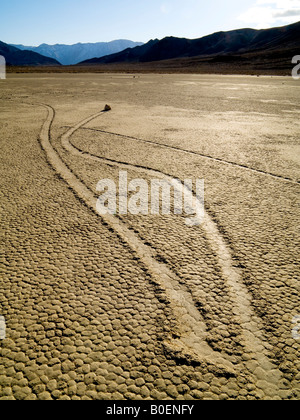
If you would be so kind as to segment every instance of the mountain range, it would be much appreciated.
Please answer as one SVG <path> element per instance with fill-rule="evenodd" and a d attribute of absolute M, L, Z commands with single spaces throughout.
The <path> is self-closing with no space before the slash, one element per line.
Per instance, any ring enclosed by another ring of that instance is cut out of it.
<path fill-rule="evenodd" d="M 106 56 L 83 61 L 80 65 L 123 63 L 146 63 L 166 60 L 183 59 L 195 57 L 227 57 L 238 54 L 243 55 L 248 54 L 255 51 L 260 52 L 262 51 L 275 54 L 284 52 L 291 60 L 293 56 L 300 53 L 300 22 L 287 26 L 262 30 L 246 29 L 235 30 L 226 32 L 219 32 L 197 39 L 191 39 L 171 37 L 167 37 L 161 40 L 156 39 L 150 41 L 146 44 L 132 48 L 128 48 L 121 52 Z"/>
<path fill-rule="evenodd" d="M 51 71 L 60 72 L 69 71 L 73 72 L 90 71 L 90 66 L 96 71 L 103 71 L 192 72 L 244 73 L 279 74 L 290 74 L 292 58 L 300 54 L 300 22 L 291 25 L 263 30 L 247 29 L 242 29 L 225 32 L 219 32 L 197 39 L 169 37 L 151 40 L 145 44 L 122 40 L 105 43 L 67 45 L 60 44 L 52 45 L 43 44 L 38 47 L 14 46 L 6 44 L 0 41 L 0 55 L 4 56 L 8 65 L 30 67 L 41 67 L 41 71 L 50 71 L 47 67 L 51 67 Z M 77 65 L 66 66 L 72 63 Z"/>
<path fill-rule="evenodd" d="M 60 66 L 60 64 L 57 60 L 44 56 L 32 51 L 21 50 L 17 48 L 4 43 L 0 41 L 0 54 L 5 58 L 7 65 L 12 66 Z"/>
<path fill-rule="evenodd" d="M 72 45 L 58 44 L 54 45 L 42 44 L 37 47 L 28 46 L 12 44 L 10 45 L 21 50 L 28 50 L 56 60 L 63 65 L 73 65 L 85 60 L 95 57 L 100 57 L 116 53 L 128 48 L 131 48 L 142 45 L 144 43 L 121 39 L 108 42 L 86 43 L 79 43 Z"/>

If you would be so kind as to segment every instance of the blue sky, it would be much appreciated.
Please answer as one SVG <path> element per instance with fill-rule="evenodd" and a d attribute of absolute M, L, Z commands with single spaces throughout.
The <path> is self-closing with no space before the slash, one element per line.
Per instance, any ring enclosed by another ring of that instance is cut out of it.
<path fill-rule="evenodd" d="M 71 44 L 79 42 L 86 42 L 109 41 L 116 39 L 128 39 L 145 42 L 153 38 L 162 38 L 170 35 L 179 37 L 196 38 L 218 31 L 235 29 L 244 27 L 263 28 L 283 25 L 300 21 L 300 0 L 151 0 L 43 0 L 0 0 L 0 12 L 1 16 L 0 39 L 4 42 L 34 46 L 43 43 L 53 44 L 58 43 Z"/>

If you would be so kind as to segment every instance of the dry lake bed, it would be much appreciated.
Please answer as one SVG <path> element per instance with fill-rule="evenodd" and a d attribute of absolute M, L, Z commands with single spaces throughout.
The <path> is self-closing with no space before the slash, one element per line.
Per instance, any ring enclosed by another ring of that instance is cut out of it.
<path fill-rule="evenodd" d="M 300 82 L 288 77 L 190 75 L 72 74 L 12 74 L 0 82 L 1 202 L 0 323 L 0 399 L 200 400 L 205 399 L 300 399 L 299 195 L 300 189 Z M 152 179 L 205 180 L 205 211 L 200 225 L 188 226 L 185 214 L 130 214 L 100 215 L 96 207 L 98 181 L 108 179 L 118 184 L 120 171 L 126 172 L 128 179 L 150 183 Z M 107 103 L 112 109 L 101 113 Z"/>

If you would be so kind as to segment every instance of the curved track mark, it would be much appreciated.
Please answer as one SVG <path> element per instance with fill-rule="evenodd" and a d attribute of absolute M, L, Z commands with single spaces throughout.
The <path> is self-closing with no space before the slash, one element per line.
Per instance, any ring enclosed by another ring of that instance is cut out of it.
<path fill-rule="evenodd" d="M 157 261 L 153 250 L 142 242 L 136 234 L 130 230 L 117 218 L 111 215 L 104 215 L 100 214 L 102 220 L 112 228 L 123 242 L 127 244 L 133 250 L 152 278 L 153 282 L 160 286 L 165 292 L 177 322 L 177 330 L 175 333 L 176 338 L 170 337 L 166 345 L 169 349 L 197 362 L 215 366 L 228 374 L 235 375 L 235 369 L 230 361 L 228 356 L 217 352 L 213 351 L 206 341 L 206 327 L 199 312 L 196 308 L 189 292 L 180 283 L 180 279 L 165 265 Z M 54 112 L 53 108 L 43 104 L 48 111 L 48 116 L 43 125 L 40 135 L 40 139 L 41 145 L 47 156 L 48 161 L 53 168 L 69 186 L 80 199 L 92 210 L 99 215 L 96 209 L 96 198 L 94 195 L 67 166 L 62 160 L 51 144 L 50 139 L 50 131 L 54 116 Z M 64 144 L 70 152 L 73 148 L 68 146 L 68 138 L 82 125 L 103 113 L 98 113 L 86 119 L 69 130 L 62 138 Z"/>
<path fill-rule="evenodd" d="M 257 368 L 262 369 L 265 373 L 265 384 L 264 391 L 267 396 L 269 391 L 273 396 L 278 383 L 282 377 L 281 372 L 271 362 L 268 357 L 268 354 L 261 331 L 259 319 L 255 315 L 251 306 L 251 298 L 245 285 L 244 285 L 241 271 L 234 264 L 230 249 L 219 231 L 217 226 L 207 212 L 205 212 L 202 227 L 205 231 L 210 245 L 214 252 L 217 256 L 219 265 L 222 271 L 222 275 L 228 286 L 234 313 L 240 321 L 243 331 L 243 344 L 248 352 L 257 363 Z M 77 149 L 70 141 L 70 136 L 88 120 L 83 121 L 67 131 L 61 138 L 62 146 L 69 152 L 78 156 L 87 158 L 107 164 L 116 166 L 120 168 L 128 168 L 145 173 L 149 175 L 166 179 L 171 182 L 171 176 L 162 172 L 141 166 L 132 165 L 131 163 L 120 162 L 90 154 Z M 180 297 L 188 300 L 189 303 L 186 308 L 190 314 L 197 312 L 192 300 L 185 294 Z M 163 281 L 164 288 L 175 287 L 175 282 L 167 284 Z M 203 325 L 201 330 L 201 340 L 205 339 Z M 169 272 L 167 276 L 174 279 L 174 274 L 168 270 Z M 194 328 L 186 322 L 186 327 L 190 330 Z M 160 265 L 159 270 L 166 270 L 166 266 Z M 152 259 L 150 266 L 158 264 Z M 169 289 L 169 297 L 172 293 L 172 289 Z M 216 358 L 216 352 L 212 355 Z M 134 242 L 137 238 L 135 235 Z M 178 286 L 178 280 L 176 282 Z"/>
<path fill-rule="evenodd" d="M 294 180 L 290 178 L 268 172 L 258 169 L 252 168 L 246 165 L 241 164 L 223 159 L 204 154 L 198 152 L 185 149 L 178 146 L 173 146 L 159 143 L 154 141 L 142 139 L 136 137 L 124 135 L 103 130 L 93 128 L 85 127 L 80 127 L 80 129 L 88 130 L 93 131 L 97 131 L 106 134 L 114 135 L 120 137 L 129 139 L 145 143 L 154 145 L 159 147 L 182 152 L 186 154 L 194 155 L 211 160 L 215 162 L 236 167 L 242 169 L 258 174 L 271 177 L 278 180 L 287 182 L 298 185 L 300 184 L 300 181 Z"/>

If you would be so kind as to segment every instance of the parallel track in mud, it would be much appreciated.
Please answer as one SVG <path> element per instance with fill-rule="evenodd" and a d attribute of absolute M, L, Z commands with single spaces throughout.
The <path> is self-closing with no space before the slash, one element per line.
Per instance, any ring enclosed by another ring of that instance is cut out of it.
<path fill-rule="evenodd" d="M 177 323 L 179 338 L 170 338 L 166 344 L 174 351 L 203 362 L 217 366 L 230 374 L 237 374 L 237 366 L 232 366 L 229 356 L 213 351 L 206 341 L 206 326 L 188 291 L 182 284 L 179 279 L 166 264 L 156 261 L 153 249 L 147 245 L 117 217 L 100 214 L 102 220 L 106 223 L 116 232 L 120 239 L 126 243 L 138 257 L 155 283 L 159 285 L 165 291 Z M 234 266 L 230 248 L 226 243 L 216 225 L 207 212 L 205 212 L 202 227 L 206 233 L 210 245 L 216 255 L 222 272 L 222 276 L 229 289 L 229 293 L 235 315 L 238 317 L 243 331 L 243 344 L 246 350 L 256 362 L 257 367 L 265 371 L 265 385 L 263 390 L 266 396 L 274 394 L 281 378 L 281 373 L 269 359 L 265 341 L 259 323 L 251 307 L 251 298 L 244 284 L 240 270 Z M 48 105 L 40 104 L 48 110 L 48 116 L 43 125 L 40 135 L 41 145 L 45 152 L 49 163 L 80 199 L 92 210 L 99 215 L 96 209 L 96 196 L 70 169 L 63 161 L 58 153 L 51 144 L 51 128 L 55 114 L 54 109 Z M 130 168 L 151 175 L 169 180 L 171 176 L 162 172 L 145 167 L 117 161 L 94 155 L 75 148 L 70 141 L 71 136 L 86 124 L 104 114 L 100 112 L 88 117 L 69 129 L 61 137 L 61 143 L 65 150 L 71 154 L 121 168 Z"/>

